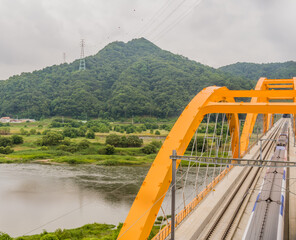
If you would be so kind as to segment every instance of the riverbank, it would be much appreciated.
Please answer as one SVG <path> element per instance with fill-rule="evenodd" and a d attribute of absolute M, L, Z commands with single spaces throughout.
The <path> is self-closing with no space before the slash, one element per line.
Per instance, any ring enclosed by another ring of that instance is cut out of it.
<path fill-rule="evenodd" d="M 27 163 L 50 164 L 91 164 L 105 166 L 121 166 L 144 165 L 150 165 L 153 161 L 156 155 L 157 154 L 143 155 L 106 155 L 90 154 L 92 155 L 69 154 L 65 155 L 59 151 L 25 151 L 21 153 L 12 154 L 8 155 L 2 155 L 0 158 L 0 163 Z"/>
<path fill-rule="evenodd" d="M 72 229 L 57 229 L 56 231 L 52 232 L 43 231 L 43 233 L 29 236 L 22 236 L 14 238 L 11 237 L 7 234 L 0 232 L 0 240 L 69 240 L 67 239 L 76 240 L 85 239 L 98 240 L 116 240 L 122 226 L 122 222 L 117 226 L 110 224 L 102 224 L 94 223 L 92 224 L 87 224 L 81 227 Z M 152 239 L 159 229 L 159 226 L 155 225 L 154 226 L 148 239 L 148 240 Z"/>
<path fill-rule="evenodd" d="M 43 233 L 29 236 L 22 236 L 14 238 L 11 237 L 7 234 L 0 233 L 0 240 L 12 240 L 14 239 L 19 240 L 53 240 L 76 239 L 82 239 L 103 240 L 101 239 L 108 240 L 115 240 L 117 237 L 121 228 L 122 224 L 120 224 L 116 227 L 115 225 L 109 224 L 102 224 L 94 223 L 92 224 L 87 224 L 81 227 L 72 229 L 57 229 L 56 231 L 52 232 L 43 231 Z"/>

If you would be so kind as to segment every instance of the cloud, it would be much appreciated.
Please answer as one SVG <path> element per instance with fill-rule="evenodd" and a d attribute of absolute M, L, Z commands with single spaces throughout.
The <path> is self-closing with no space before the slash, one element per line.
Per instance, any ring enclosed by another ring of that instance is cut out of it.
<path fill-rule="evenodd" d="M 112 0 L 106 1 L 97 0 L 0 0 L 0 27 L 1 31 L 0 46 L 0 79 L 5 79 L 12 75 L 27 71 L 31 71 L 62 62 L 65 51 L 68 63 L 78 58 L 80 53 L 79 44 L 81 38 L 85 38 L 86 46 L 86 55 L 93 55 L 110 42 L 117 40 L 127 41 L 142 36 L 154 41 L 160 47 L 212 66 L 220 66 L 239 61 L 267 62 L 295 60 L 296 16 L 293 11 L 296 7 L 296 2 L 292 0 L 284 0 L 280 1 L 272 0 L 227 0 L 223 1 L 215 0 L 202 0 L 198 6 L 199 0 L 177 0 L 171 1 L 161 0 Z"/>

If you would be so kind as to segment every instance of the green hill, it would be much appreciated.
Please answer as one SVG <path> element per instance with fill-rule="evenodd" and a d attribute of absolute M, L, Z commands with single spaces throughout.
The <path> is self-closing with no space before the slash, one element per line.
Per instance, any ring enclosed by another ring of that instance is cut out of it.
<path fill-rule="evenodd" d="M 296 76 L 296 62 L 292 61 L 288 61 L 290 62 L 280 63 L 269 63 L 265 64 L 245 63 L 238 63 L 229 65 L 219 68 L 221 70 L 228 73 L 243 77 L 254 80 L 258 80 L 260 77 L 264 77 L 272 79 L 281 78 L 291 78 Z"/>
<path fill-rule="evenodd" d="M 86 58 L 86 71 L 78 71 L 79 65 L 79 59 L 69 64 L 54 65 L 41 70 L 14 76 L 5 81 L 0 81 L 0 115 L 36 118 L 54 116 L 87 117 L 111 117 L 115 118 L 137 116 L 151 116 L 162 117 L 177 116 L 194 96 L 203 88 L 211 85 L 226 86 L 232 89 L 249 89 L 253 87 L 254 82 L 204 65 L 161 49 L 145 39 L 141 38 L 133 40 L 127 43 L 119 42 L 114 42 L 108 45 L 95 55 Z"/>

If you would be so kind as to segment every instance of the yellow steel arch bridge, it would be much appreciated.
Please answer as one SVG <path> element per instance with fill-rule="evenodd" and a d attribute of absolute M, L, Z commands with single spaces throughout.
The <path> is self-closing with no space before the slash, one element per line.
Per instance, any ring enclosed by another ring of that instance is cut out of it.
<path fill-rule="evenodd" d="M 173 150 L 177 150 L 177 155 L 183 155 L 186 149 L 195 132 L 206 114 L 213 113 L 225 113 L 229 121 L 229 129 L 233 137 L 231 141 L 231 145 L 233 157 L 243 156 L 246 152 L 249 144 L 249 138 L 253 131 L 256 120 L 258 114 L 264 114 L 263 123 L 265 133 L 273 122 L 273 114 L 279 113 L 286 114 L 293 114 L 295 120 L 296 112 L 296 78 L 288 79 L 272 79 L 260 78 L 254 90 L 230 90 L 225 87 L 220 87 L 214 86 L 208 87 L 199 92 L 186 107 L 173 127 L 162 146 L 153 163 L 136 197 L 128 215 L 119 234 L 118 239 L 126 240 L 137 239 L 147 239 L 157 216 L 164 198 L 172 180 L 172 163 L 170 156 Z M 239 143 L 239 113 L 245 113 L 247 114 Z M 236 102 L 234 98 L 251 98 L 250 102 Z M 293 126 L 295 134 L 295 121 Z"/>

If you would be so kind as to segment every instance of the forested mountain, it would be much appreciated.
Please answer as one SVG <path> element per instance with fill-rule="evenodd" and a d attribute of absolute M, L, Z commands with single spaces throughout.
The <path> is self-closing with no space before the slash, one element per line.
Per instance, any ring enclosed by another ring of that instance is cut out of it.
<path fill-rule="evenodd" d="M 245 63 L 238 63 L 225 66 L 220 68 L 220 70 L 239 76 L 254 80 L 257 80 L 261 77 L 272 78 L 270 79 L 277 78 L 289 78 L 296 77 L 296 62 L 292 61 L 288 61 L 290 62 L 280 63 L 269 63 L 265 64 Z"/>
<path fill-rule="evenodd" d="M 85 58 L 87 70 L 79 71 L 79 59 L 69 64 L 54 65 L 41 70 L 14 76 L 4 81 L 0 81 L 0 115 L 36 118 L 54 116 L 89 117 L 112 117 L 116 119 L 120 117 L 142 116 L 149 115 L 159 117 L 177 116 L 194 96 L 203 88 L 211 85 L 226 86 L 232 89 L 249 89 L 254 86 L 254 82 L 224 72 L 201 64 L 178 55 L 162 50 L 147 40 L 142 38 L 133 40 L 127 43 L 119 42 L 114 42 L 108 45 L 95 55 Z"/>

